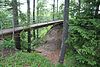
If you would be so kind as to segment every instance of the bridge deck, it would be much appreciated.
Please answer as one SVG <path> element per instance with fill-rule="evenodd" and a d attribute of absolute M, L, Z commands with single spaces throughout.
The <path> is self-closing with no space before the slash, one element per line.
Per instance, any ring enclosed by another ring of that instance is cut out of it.
<path fill-rule="evenodd" d="M 58 23 L 63 23 L 63 20 L 56 20 L 58 21 L 53 21 L 49 22 L 41 23 L 29 25 L 28 27 L 19 27 L 7 29 L 4 29 L 0 31 L 0 36 L 3 35 L 13 34 L 13 32 L 16 33 L 23 31 L 23 30 L 26 31 L 30 29 L 34 29 L 44 27 Z"/>

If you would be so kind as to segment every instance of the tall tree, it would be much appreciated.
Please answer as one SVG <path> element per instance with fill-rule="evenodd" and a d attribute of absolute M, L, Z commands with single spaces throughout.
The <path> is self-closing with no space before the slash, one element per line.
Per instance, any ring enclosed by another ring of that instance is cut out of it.
<path fill-rule="evenodd" d="M 12 26 L 16 27 L 19 26 L 18 15 L 18 9 L 17 4 L 17 0 L 12 0 L 12 4 L 13 14 L 13 21 L 14 25 Z M 16 48 L 20 50 L 21 49 L 20 40 L 20 34 L 18 33 L 16 34 L 14 34 L 14 36 Z"/>
<path fill-rule="evenodd" d="M 66 51 L 66 48 L 69 48 L 67 46 L 69 45 L 64 42 L 68 39 L 68 28 L 69 16 L 69 0 L 65 0 L 64 13 L 64 18 L 63 27 L 62 40 L 61 50 L 60 54 L 59 63 L 63 64 Z"/>
<path fill-rule="evenodd" d="M 59 9 L 58 3 L 59 5 L 58 1 L 60 0 L 57 0 L 57 9 L 56 13 L 57 11 L 56 16 L 57 21 L 59 18 L 58 19 L 59 15 L 58 9 Z"/>
<path fill-rule="evenodd" d="M 57 0 L 57 14 L 58 12 L 58 3 L 59 5 L 58 1 L 60 0 Z"/>
<path fill-rule="evenodd" d="M 55 18 L 55 0 L 53 0 L 53 22 Z"/>
<path fill-rule="evenodd" d="M 33 0 L 33 23 L 35 23 L 35 0 Z M 35 40 L 35 30 L 33 30 L 33 35 Z"/>
<path fill-rule="evenodd" d="M 39 24 L 39 17 L 40 19 L 39 14 L 39 9 L 38 4 L 39 0 L 37 0 L 37 21 Z M 38 29 L 36 30 L 37 34 L 37 38 L 38 40 L 38 36 L 39 32 Z"/>
<path fill-rule="evenodd" d="M 100 5 L 100 1 L 97 1 L 96 4 L 95 16 L 95 18 L 99 18 L 98 14 Z"/>
<path fill-rule="evenodd" d="M 27 0 L 27 21 L 30 26 L 30 0 Z M 29 28 L 28 33 L 28 50 L 26 51 L 31 52 L 31 30 Z"/>
<path fill-rule="evenodd" d="M 79 7 L 78 5 L 79 9 L 78 10 L 80 11 L 78 12 L 79 14 L 80 15 L 81 4 L 81 0 L 78 0 Z"/>

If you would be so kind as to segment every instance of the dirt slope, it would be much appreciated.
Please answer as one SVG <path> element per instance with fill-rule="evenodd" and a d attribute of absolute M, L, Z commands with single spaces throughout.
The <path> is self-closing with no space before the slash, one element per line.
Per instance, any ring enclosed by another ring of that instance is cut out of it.
<path fill-rule="evenodd" d="M 46 35 L 44 40 L 45 40 L 43 44 L 41 44 L 43 45 L 39 47 L 35 50 L 37 51 L 41 53 L 41 54 L 45 56 L 54 63 L 56 63 L 58 61 L 59 57 L 60 49 L 61 45 L 62 33 L 62 26 L 60 25 L 56 25 L 54 26 L 50 29 Z"/>

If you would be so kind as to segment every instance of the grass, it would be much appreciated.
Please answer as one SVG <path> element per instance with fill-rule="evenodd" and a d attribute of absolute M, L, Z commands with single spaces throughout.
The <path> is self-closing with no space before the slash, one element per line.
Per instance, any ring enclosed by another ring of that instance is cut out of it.
<path fill-rule="evenodd" d="M 20 51 L 17 52 L 13 55 L 8 56 L 4 58 L 2 57 L 0 57 L 0 67 L 67 67 L 65 63 L 64 66 L 59 64 L 54 65 L 54 64 L 49 61 L 48 59 L 43 56 L 41 56 L 41 55 L 34 52 L 33 53 L 29 53 L 25 52 L 27 53 Z M 40 33 L 42 33 L 38 36 L 41 38 L 44 37 L 47 32 L 51 27 L 50 25 L 49 27 L 40 29 L 39 32 Z M 3 47 L 0 47 L 1 48 L 6 48 L 4 47 L 8 48 L 11 48 L 12 46 L 10 45 L 14 45 L 13 44 L 12 40 L 10 44 L 8 39 L 7 41 L 3 42 L 5 43 L 1 45 L 3 45 Z M 33 43 L 34 44 L 35 44 L 34 40 Z M 24 42 L 23 42 L 24 44 L 26 43 Z M 27 43 L 26 44 L 27 46 Z"/>
<path fill-rule="evenodd" d="M 14 55 L 11 55 L 4 58 L 0 57 L 0 67 L 72 67 L 68 65 L 66 65 L 66 63 L 64 65 L 61 65 L 61 64 L 54 64 L 50 62 L 47 58 L 45 58 L 44 56 L 41 56 L 40 54 L 34 52 L 33 53 L 27 53 L 27 52 L 26 53 L 21 51 L 16 52 Z M 73 67 L 73 66 L 72 66 Z"/>
<path fill-rule="evenodd" d="M 33 52 L 34 53 L 29 53 L 25 52 L 27 53 L 20 51 L 16 52 L 14 55 L 10 55 L 4 58 L 0 57 L 0 67 L 68 67 L 66 65 L 56 64 L 51 63 L 48 59 L 43 56 L 40 55 L 40 54 Z"/>
<path fill-rule="evenodd" d="M 44 57 L 36 53 L 27 53 L 19 51 L 20 52 L 15 53 L 15 55 L 12 55 L 4 58 L 0 58 L 0 67 L 55 67 L 55 65 L 53 64 L 48 60 Z"/>

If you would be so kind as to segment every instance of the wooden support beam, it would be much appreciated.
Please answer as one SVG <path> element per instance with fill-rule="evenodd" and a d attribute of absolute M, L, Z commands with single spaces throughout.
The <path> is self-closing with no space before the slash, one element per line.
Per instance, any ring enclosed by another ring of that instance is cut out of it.
<path fill-rule="evenodd" d="M 30 54 L 31 50 L 31 30 L 28 30 L 28 48 L 27 50 Z"/>
<path fill-rule="evenodd" d="M 20 33 L 21 32 L 17 33 L 14 35 L 15 43 L 17 45 L 15 45 L 18 50 L 21 50 L 20 39 Z"/>

